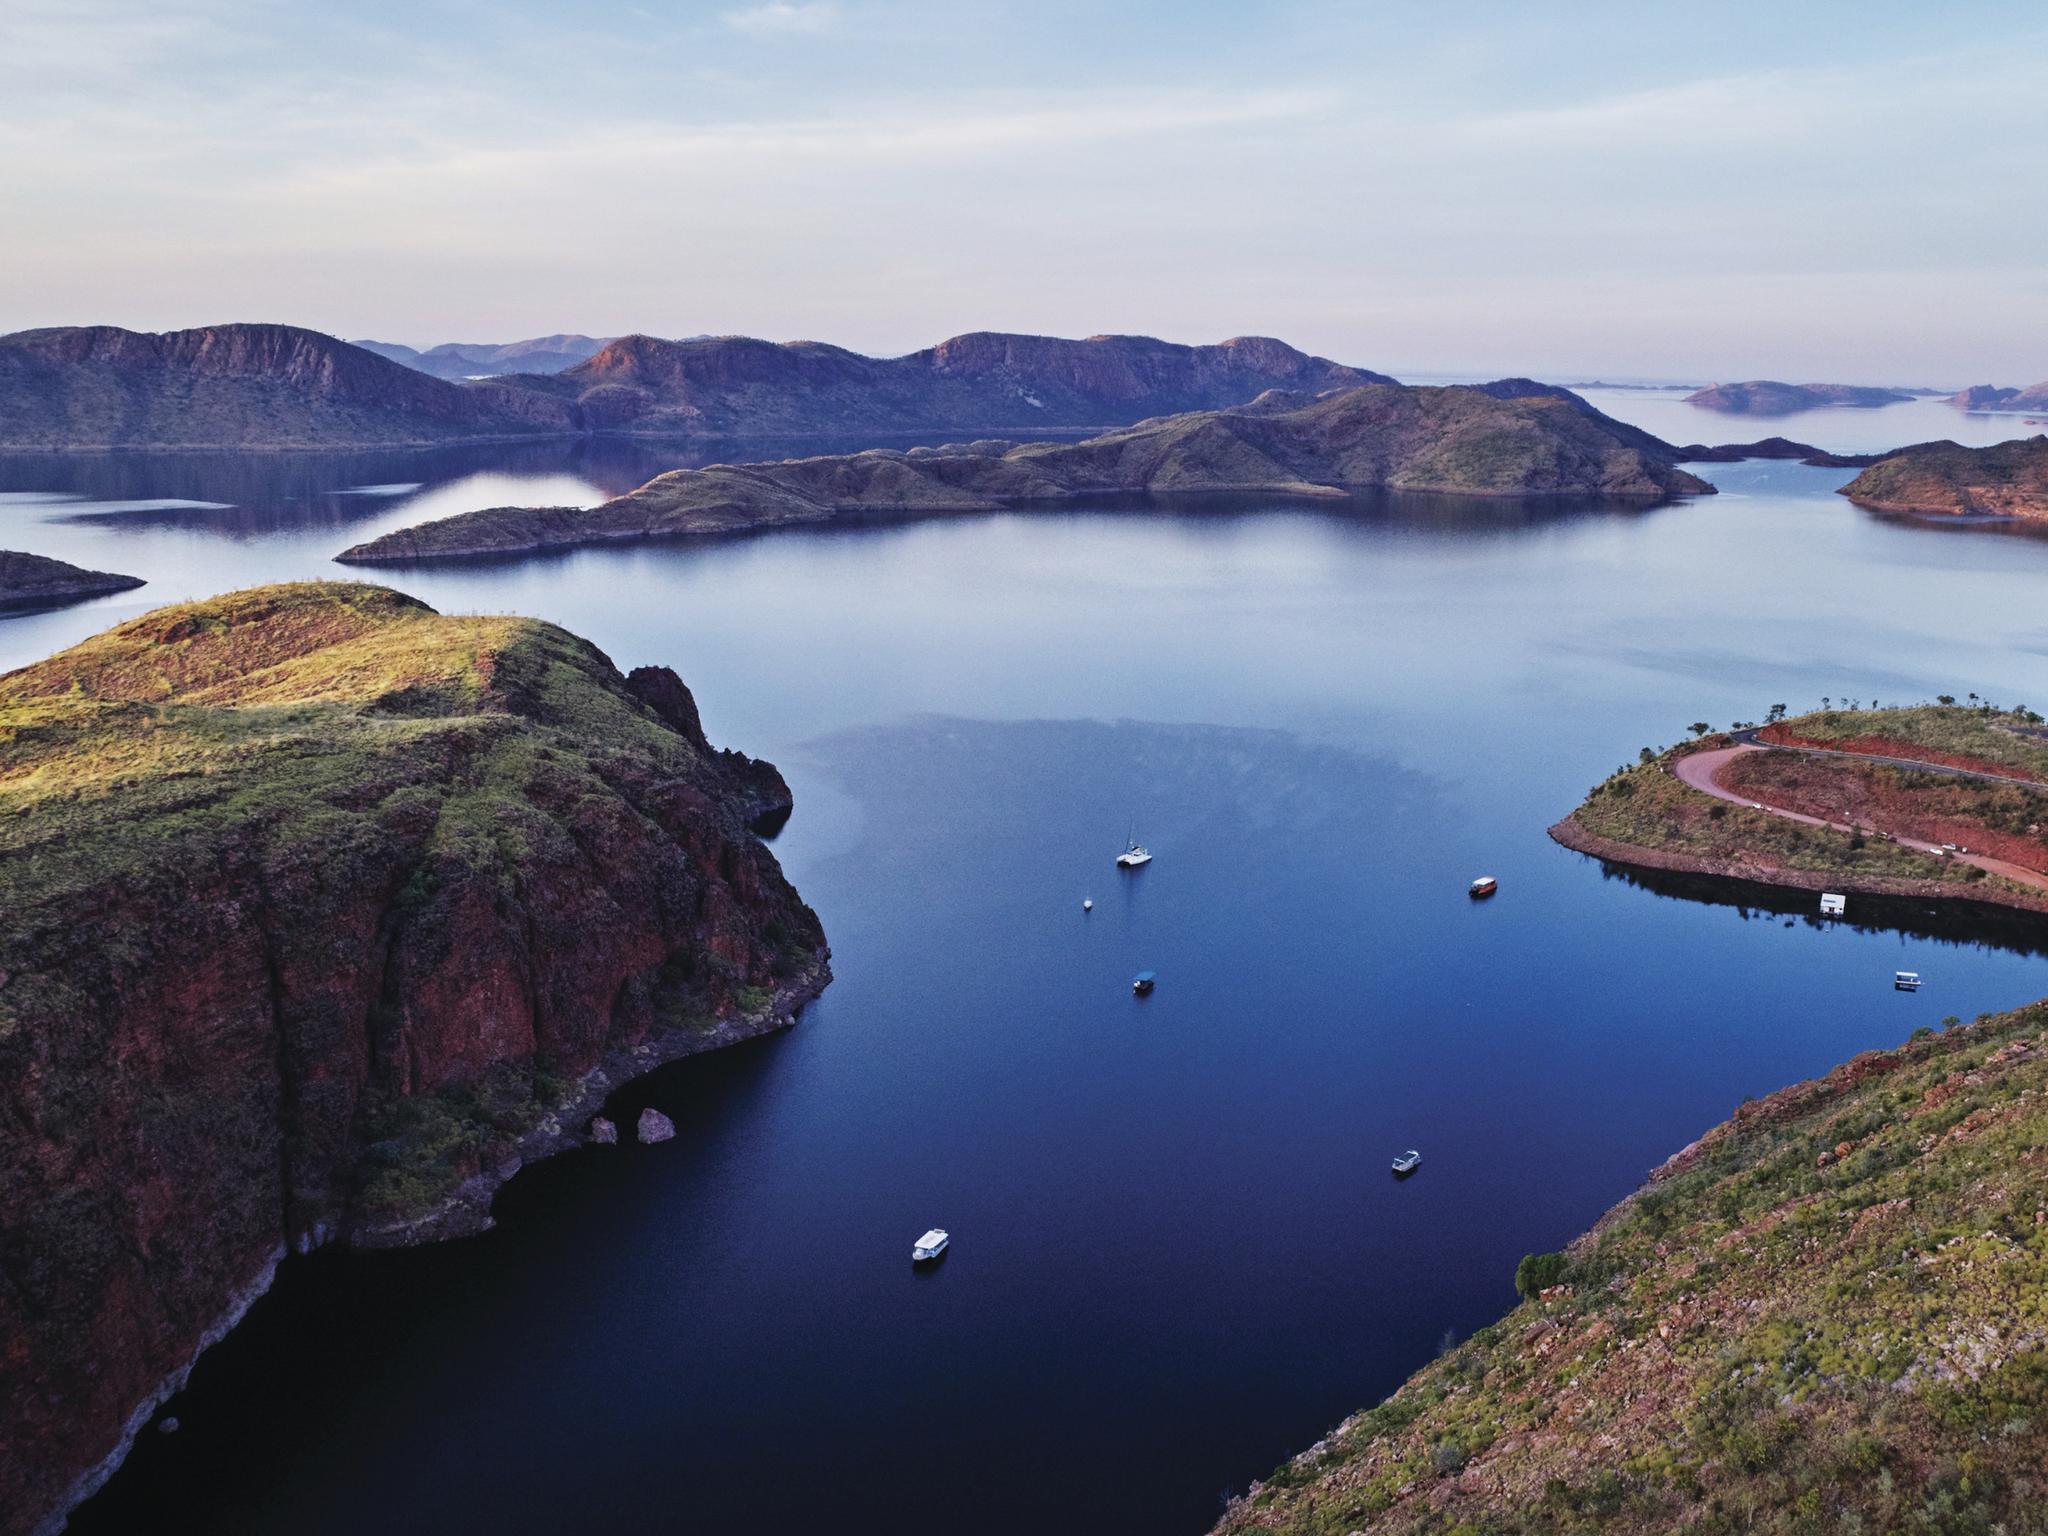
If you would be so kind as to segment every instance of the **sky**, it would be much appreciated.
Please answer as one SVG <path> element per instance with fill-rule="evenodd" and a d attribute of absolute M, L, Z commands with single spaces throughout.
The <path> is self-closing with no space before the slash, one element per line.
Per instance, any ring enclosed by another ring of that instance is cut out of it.
<path fill-rule="evenodd" d="M 1950 387 L 2048 378 L 2048 10 L 1960 1 L 1567 4 L 994 0 L 749 0 L 667 5 L 606 0 L 0 0 L 0 329 L 103 322 L 147 329 L 258 319 L 423 346 L 568 331 L 810 338 L 893 355 L 966 330 L 1150 334 L 1188 342 L 1267 333 L 1340 360 L 1414 377 L 1475 372 L 1687 381 L 1761 377 Z"/>

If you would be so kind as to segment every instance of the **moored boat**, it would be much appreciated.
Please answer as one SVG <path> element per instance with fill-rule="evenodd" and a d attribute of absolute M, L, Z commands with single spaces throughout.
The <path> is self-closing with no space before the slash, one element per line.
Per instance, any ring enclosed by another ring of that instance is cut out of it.
<path fill-rule="evenodd" d="M 1405 1177 L 1413 1173 L 1420 1166 L 1421 1156 L 1418 1150 L 1411 1149 L 1395 1157 L 1392 1162 L 1392 1171 L 1396 1177 Z"/>
<path fill-rule="evenodd" d="M 1468 888 L 1468 895 L 1476 899 L 1493 895 L 1498 888 L 1497 878 L 1490 876 L 1482 876 L 1472 881 Z"/>
<path fill-rule="evenodd" d="M 1132 985 L 1134 994 L 1142 996 L 1152 992 L 1156 983 L 1156 977 L 1154 972 L 1148 970 L 1139 972 L 1134 979 Z"/>
<path fill-rule="evenodd" d="M 922 1235 L 915 1243 L 913 1249 L 913 1263 L 919 1263 L 938 1258 L 949 1247 L 950 1236 L 944 1229 L 932 1228 Z"/>

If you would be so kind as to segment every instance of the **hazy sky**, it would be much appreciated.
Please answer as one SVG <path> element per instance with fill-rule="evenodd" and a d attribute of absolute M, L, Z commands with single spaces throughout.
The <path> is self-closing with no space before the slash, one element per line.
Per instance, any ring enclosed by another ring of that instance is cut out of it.
<path fill-rule="evenodd" d="M 1192 341 L 1268 332 L 1351 362 L 1389 369 L 1958 384 L 2048 377 L 2048 12 L 1976 3 L 1323 3 L 808 0 L 672 5 L 546 0 L 0 0 L 0 329 L 100 321 L 150 329 L 259 318 L 418 344 L 559 331 L 741 332 L 897 353 L 962 330 L 1135 331 Z"/>

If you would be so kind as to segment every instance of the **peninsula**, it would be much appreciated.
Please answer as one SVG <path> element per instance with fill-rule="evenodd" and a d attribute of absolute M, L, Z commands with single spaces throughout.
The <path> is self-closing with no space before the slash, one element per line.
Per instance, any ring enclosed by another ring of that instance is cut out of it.
<path fill-rule="evenodd" d="M 1243 407 L 1160 418 L 1083 442 L 1023 444 L 995 441 L 671 472 L 595 509 L 495 507 L 389 533 L 343 552 L 341 562 L 362 564 L 491 556 L 651 538 L 727 533 L 820 522 L 851 514 L 933 515 L 1055 503 L 1104 494 L 1241 492 L 1327 497 L 1377 489 L 1493 496 L 1600 496 L 1652 503 L 1713 488 L 1677 467 L 1668 445 L 1602 415 L 1577 397 L 1543 386 L 1502 398 L 1485 387 L 1410 387 L 1386 382 L 1310 396 L 1272 390 Z"/>
<path fill-rule="evenodd" d="M 1550 829 L 1555 841 L 1615 864 L 1731 878 L 1798 889 L 1892 895 L 2048 912 L 2048 733 L 2036 713 L 1943 701 L 1933 705 L 1883 709 L 1831 709 L 1703 738 L 1620 770 L 1593 790 L 1582 806 Z"/>
<path fill-rule="evenodd" d="M 2048 434 L 1971 449 L 1948 441 L 1923 444 L 1883 457 L 1840 490 L 1850 500 L 1872 510 L 1938 516 L 1972 516 L 2048 520 Z"/>
<path fill-rule="evenodd" d="M 0 550 L 0 611 L 58 605 L 105 594 L 137 588 L 145 584 L 141 578 L 85 569 L 59 560 L 22 552 Z"/>
<path fill-rule="evenodd" d="M 0 1359 L 7 1363 L 0 1399 L 0 1533 L 18 1536 L 92 1492 L 201 1350 L 265 1290 L 282 1255 L 327 1242 L 398 1245 L 480 1229 L 494 1188 L 525 1161 L 580 1142 L 608 1087 L 665 1061 L 785 1027 L 829 977 L 822 929 L 752 827 L 788 813 L 789 795 L 774 767 L 706 743 L 690 693 L 665 667 L 621 673 L 588 642 L 532 619 L 445 616 L 380 586 L 304 583 L 161 609 L 0 679 L 0 1249 Z"/>

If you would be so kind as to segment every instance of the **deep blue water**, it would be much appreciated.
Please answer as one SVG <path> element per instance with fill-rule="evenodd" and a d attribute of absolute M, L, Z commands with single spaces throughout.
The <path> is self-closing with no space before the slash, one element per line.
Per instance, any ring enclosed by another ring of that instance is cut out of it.
<path fill-rule="evenodd" d="M 659 1104 L 682 1129 L 670 1145 L 585 1150 L 526 1171 L 502 1194 L 494 1233 L 427 1251 L 298 1259 L 174 1405 L 183 1433 L 151 1436 L 75 1525 L 90 1532 L 555 1532 L 628 1522 L 663 1530 L 899 1530 L 917 1507 L 978 1531 L 1196 1531 L 1237 1488 L 1509 1305 L 1518 1256 L 1564 1242 L 1735 1103 L 1932 1024 L 2048 994 L 2048 963 L 2024 950 L 1651 891 L 1549 843 L 1543 829 L 1634 748 L 1783 703 L 1976 691 L 2013 703 L 2048 700 L 2048 542 L 1875 520 L 1831 494 L 1843 472 L 1715 465 L 1722 497 L 1640 513 L 1433 501 L 1323 510 L 1222 502 L 1173 518 L 1150 506 L 885 526 L 396 576 L 437 607 L 531 611 L 593 636 L 621 664 L 669 662 L 697 691 L 712 738 L 777 760 L 798 798 L 776 850 L 829 929 L 838 979 L 794 1031 L 632 1084 L 616 1111 Z M 323 574 L 341 545 L 433 512 L 510 500 L 588 500 L 643 477 L 645 463 L 527 455 L 330 466 L 250 460 L 0 462 L 0 543 L 149 577 L 142 593 L 0 622 L 0 667 L 35 657 L 154 603 L 284 576 Z M 933 1223 L 956 1236 L 941 1266 L 914 1274 L 908 1244 Z M 1131 821 L 1158 858 L 1134 876 L 1110 865 Z M 1386 1161 L 1412 1144 L 1424 1169 L 1396 1185 Z M 1464 897 L 1476 873 L 1502 879 L 1491 903 Z M 1929 978 L 1917 996 L 1889 989 L 1899 967 Z M 1160 973 L 1155 996 L 1129 995 L 1138 968 Z"/>

